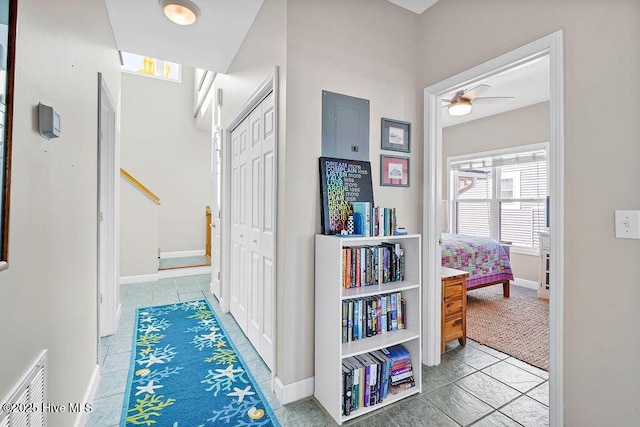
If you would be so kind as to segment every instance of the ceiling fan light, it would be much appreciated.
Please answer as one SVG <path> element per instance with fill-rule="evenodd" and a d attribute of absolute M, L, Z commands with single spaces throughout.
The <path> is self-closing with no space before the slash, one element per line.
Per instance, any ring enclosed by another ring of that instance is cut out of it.
<path fill-rule="evenodd" d="M 200 14 L 200 10 L 195 4 L 188 0 L 160 0 L 160 3 L 163 9 L 164 15 L 173 22 L 179 25 L 191 25 L 196 21 Z"/>
<path fill-rule="evenodd" d="M 460 116 L 468 114 L 471 112 L 472 107 L 470 102 L 466 100 L 455 101 L 451 102 L 448 108 L 449 114 L 453 116 Z"/>

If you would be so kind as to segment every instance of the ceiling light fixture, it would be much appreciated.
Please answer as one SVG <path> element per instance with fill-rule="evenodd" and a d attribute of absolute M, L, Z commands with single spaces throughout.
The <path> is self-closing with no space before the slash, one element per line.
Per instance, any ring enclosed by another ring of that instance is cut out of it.
<path fill-rule="evenodd" d="M 448 109 L 449 114 L 453 116 L 460 116 L 465 115 L 470 113 L 472 108 L 471 102 L 465 99 L 461 99 L 456 101 L 452 101 L 449 106 Z"/>
<path fill-rule="evenodd" d="M 184 26 L 193 24 L 200 15 L 200 10 L 195 4 L 188 0 L 159 0 L 165 15 L 173 22 L 179 25 L 184 25 Z"/>

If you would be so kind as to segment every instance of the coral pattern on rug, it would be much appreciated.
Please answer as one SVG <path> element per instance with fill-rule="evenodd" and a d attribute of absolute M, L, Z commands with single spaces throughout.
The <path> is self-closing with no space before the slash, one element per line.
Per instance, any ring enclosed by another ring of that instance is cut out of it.
<path fill-rule="evenodd" d="M 279 426 L 277 419 L 253 377 L 206 300 L 205 299 L 137 309 L 133 351 L 120 426 L 165 426 L 176 427 L 235 426 Z"/>

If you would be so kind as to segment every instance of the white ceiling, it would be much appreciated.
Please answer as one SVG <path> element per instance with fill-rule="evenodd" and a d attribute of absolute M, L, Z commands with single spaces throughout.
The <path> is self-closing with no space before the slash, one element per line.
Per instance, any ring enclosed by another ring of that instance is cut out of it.
<path fill-rule="evenodd" d="M 180 26 L 173 23 L 164 16 L 158 0 L 105 0 L 118 49 L 129 52 L 158 58 L 223 73 L 227 71 L 262 5 L 264 0 L 192 0 L 200 9 L 201 13 L 196 23 L 190 26 Z M 474 83 L 470 88 L 482 83 L 488 84 L 493 87 L 480 96 L 514 96 L 515 100 L 509 103 L 476 105 L 469 115 L 458 117 L 450 116 L 443 107 L 443 128 L 549 100 L 549 63 L 547 59 Z M 388 0 L 419 15 L 439 0 Z M 453 97 L 452 93 L 443 98 Z"/>
<path fill-rule="evenodd" d="M 223 73 L 227 71 L 263 3 L 263 0 L 243 0 L 239 1 L 221 0 L 190 0 L 199 7 L 201 13 L 196 23 L 190 26 L 180 26 L 173 23 L 165 17 L 158 0 L 105 0 L 118 50 L 157 58 Z"/>
<path fill-rule="evenodd" d="M 467 89 L 471 89 L 479 84 L 487 84 L 492 87 L 478 97 L 496 97 L 507 96 L 516 97 L 512 102 L 493 104 L 483 104 L 473 105 L 472 112 L 464 116 L 450 116 L 446 108 L 442 108 L 442 126 L 447 127 L 513 110 L 546 101 L 550 100 L 550 81 L 549 56 L 540 59 L 516 68 L 471 84 Z M 451 99 L 456 92 L 446 94 L 441 98 Z"/>
<path fill-rule="evenodd" d="M 117 46 L 119 50 L 157 58 L 223 73 L 227 71 L 263 3 L 263 0 L 190 0 L 200 8 L 201 14 L 195 24 L 185 27 L 174 24 L 165 17 L 157 0 L 105 0 Z M 439 0 L 388 0 L 419 15 Z"/>
<path fill-rule="evenodd" d="M 411 11 L 417 14 L 420 14 L 437 2 L 439 0 L 388 0 L 395 4 Z"/>

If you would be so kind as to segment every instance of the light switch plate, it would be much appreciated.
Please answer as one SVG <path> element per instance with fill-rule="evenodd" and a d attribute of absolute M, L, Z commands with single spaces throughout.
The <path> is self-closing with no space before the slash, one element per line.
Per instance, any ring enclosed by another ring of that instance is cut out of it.
<path fill-rule="evenodd" d="M 615 210 L 615 232 L 616 238 L 633 239 L 640 239 L 640 211 L 634 210 Z"/>

